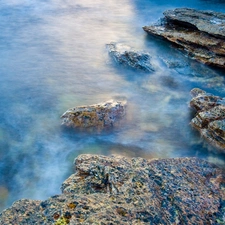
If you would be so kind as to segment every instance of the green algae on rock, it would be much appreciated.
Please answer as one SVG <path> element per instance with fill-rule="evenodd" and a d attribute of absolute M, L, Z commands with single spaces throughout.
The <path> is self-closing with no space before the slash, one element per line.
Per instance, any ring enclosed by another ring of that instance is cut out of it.
<path fill-rule="evenodd" d="M 115 125 L 125 114 L 126 101 L 120 101 L 110 100 L 105 102 L 97 104 L 92 105 L 80 106 L 69 109 L 60 117 L 63 119 L 62 125 L 69 127 L 78 128 L 92 128 L 102 129 L 105 127 L 111 127 Z"/>
<path fill-rule="evenodd" d="M 192 126 L 196 128 L 206 140 L 218 148 L 225 152 L 225 99 L 221 97 L 210 94 L 198 88 L 195 88 L 191 90 L 191 94 L 193 97 L 191 101 L 190 102 L 190 106 L 194 108 L 197 112 L 195 116 L 191 121 Z"/>
<path fill-rule="evenodd" d="M 194 158 L 180 158 L 147 160 L 142 158 L 127 158 L 119 156 L 80 155 L 75 160 L 75 173 L 66 180 L 62 186 L 62 194 L 50 198 L 42 202 L 38 201 L 24 200 L 16 202 L 9 208 L 3 211 L 0 215 L 0 224 L 8 225 L 43 224 L 43 225 L 52 224 L 56 225 L 63 224 L 68 224 L 73 225 L 78 224 L 94 224 L 98 225 L 119 224 L 127 225 L 146 224 L 161 224 L 165 225 L 178 224 L 218 224 L 218 221 L 225 221 L 225 176 L 224 172 L 216 166 L 200 159 Z"/>

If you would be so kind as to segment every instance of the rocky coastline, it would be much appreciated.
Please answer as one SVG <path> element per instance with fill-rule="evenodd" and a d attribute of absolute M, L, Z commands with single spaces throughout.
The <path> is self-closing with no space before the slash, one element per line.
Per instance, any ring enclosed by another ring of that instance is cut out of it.
<path fill-rule="evenodd" d="M 80 155 L 74 160 L 75 168 L 75 172 L 61 185 L 62 195 L 53 196 L 44 201 L 38 201 L 25 199 L 17 201 L 9 208 L 3 211 L 0 215 L 0 224 L 8 225 L 47 224 L 61 225 L 90 224 L 169 224 L 223 224 L 225 220 L 225 174 L 220 168 L 203 160 L 195 158 L 186 158 L 156 159 L 148 160 L 141 158 L 127 158 L 120 156 L 112 156 L 90 155 Z"/>
<path fill-rule="evenodd" d="M 202 159 L 188 157 L 184 158 L 157 159 L 129 158 L 116 155 L 108 156 L 86 154 L 77 156 L 74 162 L 75 171 L 61 186 L 62 193 L 43 201 L 24 199 L 17 201 L 9 208 L 0 213 L 0 224 L 8 225 L 47 224 L 61 225 L 94 224 L 98 225 L 125 224 L 161 224 L 166 225 L 177 224 L 225 224 L 225 174 L 224 170 Z M 164 13 L 165 18 L 158 24 L 142 28 L 150 34 L 162 37 L 182 47 L 192 58 L 209 65 L 225 68 L 225 14 L 208 11 L 199 11 L 192 9 L 183 8 L 181 9 L 169 10 Z M 203 137 L 216 147 L 224 152 L 225 146 L 225 99 L 208 93 L 203 90 L 196 88 L 191 91 L 192 99 L 189 104 L 196 112 L 195 116 L 191 121 L 191 125 L 199 131 Z M 87 131 L 91 129 L 98 131 L 115 126 L 126 113 L 126 101 L 110 100 L 102 103 L 75 107 L 67 110 L 61 117 L 63 126 Z M 131 50 L 121 50 L 114 42 L 107 45 L 109 53 L 116 62 L 131 68 L 148 72 L 154 71 L 150 61 L 150 54 Z"/>
<path fill-rule="evenodd" d="M 148 34 L 161 37 L 175 44 L 180 48 L 187 52 L 188 56 L 201 62 L 205 64 L 222 68 L 225 68 L 225 14 L 211 11 L 202 11 L 193 9 L 185 8 L 178 8 L 174 10 L 168 10 L 163 13 L 164 17 L 156 24 L 148 26 L 144 26 L 143 28 Z"/>

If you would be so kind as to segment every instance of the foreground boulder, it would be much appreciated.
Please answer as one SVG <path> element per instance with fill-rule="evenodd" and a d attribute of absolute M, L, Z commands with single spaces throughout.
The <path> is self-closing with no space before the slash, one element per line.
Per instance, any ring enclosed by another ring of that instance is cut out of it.
<path fill-rule="evenodd" d="M 115 125 L 118 121 L 120 119 L 125 115 L 125 111 L 126 101 L 119 101 L 111 100 L 109 101 L 97 104 L 85 106 L 80 106 L 69 109 L 61 116 L 62 120 L 63 120 L 62 125 L 69 127 L 78 128 L 93 128 L 102 129 L 106 127 L 111 127 Z"/>
<path fill-rule="evenodd" d="M 197 60 L 206 64 L 215 66 L 225 68 L 225 14 L 211 11 L 200 11 L 192 9 L 186 8 L 180 8 L 173 10 L 169 10 L 163 13 L 165 17 L 161 21 L 161 22 L 155 25 L 142 27 L 146 32 L 150 34 L 162 37 L 174 43 L 175 43 L 189 53 L 189 55 Z"/>
<path fill-rule="evenodd" d="M 45 201 L 23 200 L 17 201 L 9 208 L 3 211 L 0 215 L 0 224 L 8 225 L 47 224 L 63 225 L 68 224 L 97 224 L 105 225 L 114 224 L 132 225 L 141 224 L 161 224 L 165 225 L 178 224 L 223 224 L 225 220 L 225 191 L 224 193 L 225 181 L 224 172 L 215 166 L 205 161 L 195 158 L 160 159 L 148 160 L 137 158 L 130 159 L 118 156 L 113 156 L 109 157 L 93 155 L 79 155 L 75 161 L 76 172 L 66 180 L 62 186 L 62 194 L 52 197 Z"/>
<path fill-rule="evenodd" d="M 201 89 L 195 88 L 191 91 L 193 98 L 190 102 L 190 106 L 194 108 L 197 112 L 195 116 L 191 121 L 191 124 L 197 129 L 198 129 L 203 137 L 212 144 L 220 149 L 225 152 L 225 98 L 224 98 L 207 93 Z"/>
<path fill-rule="evenodd" d="M 147 72 L 151 72 L 154 71 L 153 67 L 150 62 L 151 57 L 150 56 L 148 53 L 133 51 L 129 46 L 126 46 L 114 43 L 111 43 L 106 45 L 108 49 L 109 53 L 116 62 L 125 66 L 130 67 L 135 69 L 140 70 Z"/>

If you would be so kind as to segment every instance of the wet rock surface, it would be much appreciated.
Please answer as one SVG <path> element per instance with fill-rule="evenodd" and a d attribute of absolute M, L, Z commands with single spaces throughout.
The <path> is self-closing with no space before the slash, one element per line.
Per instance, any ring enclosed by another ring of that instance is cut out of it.
<path fill-rule="evenodd" d="M 224 152 L 225 152 L 225 98 L 219 97 L 220 96 L 215 96 L 200 89 L 196 88 L 192 89 L 191 94 L 193 98 L 190 102 L 190 106 L 194 108 L 197 112 L 195 116 L 191 121 L 191 123 L 196 129 L 200 131 L 201 135 L 209 142 L 220 149 Z"/>
<path fill-rule="evenodd" d="M 225 182 L 224 171 L 205 161 L 195 158 L 160 159 L 148 160 L 140 158 L 134 158 L 130 159 L 119 156 L 111 156 L 111 157 L 92 155 L 80 155 L 75 160 L 75 173 L 66 180 L 62 185 L 62 194 L 50 198 L 45 201 L 41 201 L 21 200 L 16 202 L 9 208 L 3 211 L 0 215 L 0 224 L 8 225 L 9 224 L 56 224 L 137 224 L 223 224 L 225 220 Z"/>
<path fill-rule="evenodd" d="M 123 65 L 129 67 L 146 72 L 150 72 L 154 71 L 154 69 L 150 62 L 151 57 L 150 56 L 148 53 L 135 51 L 133 50 L 128 46 L 123 45 L 121 44 L 111 43 L 106 45 L 109 53 L 112 58 L 118 63 Z"/>
<path fill-rule="evenodd" d="M 69 109 L 61 116 L 62 120 L 63 120 L 62 125 L 69 127 L 78 128 L 92 128 L 100 130 L 107 127 L 111 127 L 115 125 L 125 114 L 125 111 L 126 101 L 121 101 L 109 100 L 109 101 L 97 104 L 90 105 L 84 106 L 80 106 Z"/>
<path fill-rule="evenodd" d="M 223 68 L 225 68 L 225 14 L 211 11 L 200 11 L 192 9 L 186 8 L 178 8 L 174 10 L 169 10 L 164 12 L 164 17 L 161 22 L 155 25 L 148 26 L 142 27 L 146 32 L 150 34 L 162 37 L 176 44 L 181 47 L 188 52 L 189 56 L 203 63 Z"/>

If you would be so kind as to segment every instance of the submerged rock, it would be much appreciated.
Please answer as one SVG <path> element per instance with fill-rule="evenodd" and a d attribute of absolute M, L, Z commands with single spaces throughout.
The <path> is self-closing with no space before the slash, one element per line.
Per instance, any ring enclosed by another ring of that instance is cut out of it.
<path fill-rule="evenodd" d="M 111 43 L 106 45 L 108 49 L 109 53 L 114 59 L 117 63 L 130 67 L 147 72 L 151 72 L 154 71 L 154 70 L 150 62 L 151 57 L 150 56 L 148 53 L 133 51 L 130 47 L 114 43 Z"/>
<path fill-rule="evenodd" d="M 102 129 L 105 127 L 112 127 L 116 123 L 125 115 L 125 111 L 126 101 L 121 101 L 109 100 L 109 101 L 97 104 L 82 106 L 75 107 L 67 110 L 61 117 L 63 120 L 62 125 L 69 127 L 78 128 L 89 128 L 93 127 L 95 128 Z"/>
<path fill-rule="evenodd" d="M 109 157 L 93 155 L 80 155 L 75 160 L 75 173 L 66 180 L 62 186 L 62 194 L 50 198 L 42 202 L 27 200 L 21 200 L 15 203 L 9 208 L 3 211 L 0 215 L 0 223 L 5 225 L 14 224 L 26 225 L 29 224 L 53 224 L 57 225 L 62 224 L 69 224 L 73 225 L 78 224 L 124 224 L 161 224 L 165 225 L 178 224 L 222 224 L 225 219 L 225 197 L 224 186 L 225 188 L 224 172 L 215 166 L 205 161 L 195 158 L 160 159 L 148 160 L 140 158 L 134 158 L 130 159 L 118 156 L 113 156 Z"/>
<path fill-rule="evenodd" d="M 223 98 L 207 93 L 200 89 L 196 88 L 191 91 L 193 98 L 190 102 L 190 106 L 194 108 L 197 112 L 195 116 L 191 121 L 191 123 L 195 128 L 199 130 L 202 136 L 208 141 L 215 146 L 219 148 L 225 152 L 225 98 Z"/>
<path fill-rule="evenodd" d="M 189 55 L 197 60 L 209 65 L 217 66 L 225 69 L 225 14 L 211 11 L 200 11 L 192 9 L 186 8 L 177 8 L 179 9 L 165 11 L 163 20 L 159 24 L 148 26 L 142 27 L 146 32 L 152 35 L 160 36 L 176 44 L 181 47 L 189 53 Z"/>

